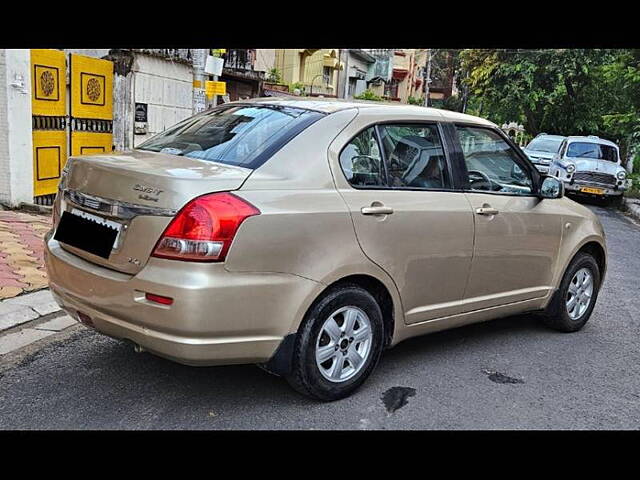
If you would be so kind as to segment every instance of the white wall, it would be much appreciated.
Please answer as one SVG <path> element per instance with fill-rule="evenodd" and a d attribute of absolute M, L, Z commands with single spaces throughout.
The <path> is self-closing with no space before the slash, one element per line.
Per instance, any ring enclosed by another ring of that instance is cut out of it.
<path fill-rule="evenodd" d="M 17 206 L 22 202 L 33 203 L 33 152 L 31 126 L 32 120 L 30 62 L 30 51 L 26 49 L 2 49 L 0 53 L 0 202 L 13 206 Z"/>
<path fill-rule="evenodd" d="M 143 54 L 136 54 L 132 69 L 133 73 L 133 95 L 131 112 L 135 111 L 135 103 L 146 103 L 148 107 L 148 133 L 144 135 L 133 135 L 133 145 L 137 146 L 149 137 L 166 129 L 184 119 L 192 115 L 193 75 L 191 66 Z"/>
<path fill-rule="evenodd" d="M 266 73 L 270 70 L 275 67 L 276 53 L 276 49 L 256 49 L 256 59 L 254 67 L 254 71 L 261 71 Z"/>

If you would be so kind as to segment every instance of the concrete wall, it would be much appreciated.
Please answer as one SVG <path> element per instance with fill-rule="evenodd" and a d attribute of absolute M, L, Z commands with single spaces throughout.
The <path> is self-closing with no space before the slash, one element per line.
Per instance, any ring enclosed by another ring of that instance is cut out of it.
<path fill-rule="evenodd" d="M 33 202 L 33 149 L 31 127 L 31 98 L 30 51 L 26 49 L 1 49 L 0 54 L 0 202 L 12 206 L 17 206 L 22 202 Z"/>
<path fill-rule="evenodd" d="M 133 146 L 137 146 L 149 137 L 166 129 L 184 119 L 192 115 L 193 89 L 193 74 L 191 66 L 143 54 L 136 54 L 132 67 L 133 77 L 132 81 L 133 93 L 131 100 L 131 113 L 127 116 L 132 117 L 135 103 L 146 103 L 148 107 L 148 133 L 144 135 L 133 135 L 133 128 L 128 129 L 133 137 Z"/>
<path fill-rule="evenodd" d="M 267 73 L 273 68 L 275 67 L 276 61 L 276 49 L 256 49 L 256 59 L 254 67 L 254 71 L 261 71 Z"/>

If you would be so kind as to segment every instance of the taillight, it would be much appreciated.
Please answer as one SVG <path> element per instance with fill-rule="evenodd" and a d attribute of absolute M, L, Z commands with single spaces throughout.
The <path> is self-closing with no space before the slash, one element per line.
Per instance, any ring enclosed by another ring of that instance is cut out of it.
<path fill-rule="evenodd" d="M 205 195 L 192 200 L 180 210 L 168 226 L 155 247 L 152 256 L 171 259 L 194 261 L 220 261 L 224 260 L 235 235 L 241 223 L 248 217 L 261 214 L 259 210 L 249 203 L 230 193 L 224 192 Z"/>

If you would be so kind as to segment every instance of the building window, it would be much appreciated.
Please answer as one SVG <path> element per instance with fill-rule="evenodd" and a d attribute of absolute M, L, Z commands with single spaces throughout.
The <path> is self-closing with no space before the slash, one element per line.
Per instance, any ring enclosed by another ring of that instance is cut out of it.
<path fill-rule="evenodd" d="M 331 67 L 325 66 L 323 68 L 323 80 L 325 84 L 330 84 L 333 82 L 331 82 L 333 74 L 333 70 Z"/>

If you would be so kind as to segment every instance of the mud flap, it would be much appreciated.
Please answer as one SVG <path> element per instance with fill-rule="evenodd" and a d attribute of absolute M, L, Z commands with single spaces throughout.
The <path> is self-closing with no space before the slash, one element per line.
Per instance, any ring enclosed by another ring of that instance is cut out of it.
<path fill-rule="evenodd" d="M 285 337 L 274 354 L 268 362 L 264 364 L 258 364 L 261 368 L 272 374 L 280 376 L 284 376 L 291 372 L 292 360 L 297 333 L 292 333 Z"/>

